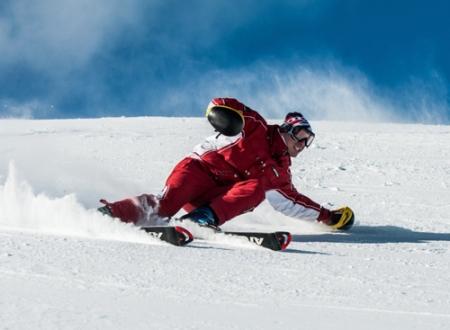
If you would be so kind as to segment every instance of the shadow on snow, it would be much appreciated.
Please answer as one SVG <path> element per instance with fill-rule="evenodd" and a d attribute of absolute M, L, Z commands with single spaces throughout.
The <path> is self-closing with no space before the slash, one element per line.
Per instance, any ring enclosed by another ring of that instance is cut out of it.
<path fill-rule="evenodd" d="M 337 232 L 313 235 L 293 235 L 293 240 L 297 242 L 316 242 L 339 243 L 379 244 L 396 243 L 424 243 L 432 241 L 450 241 L 450 233 L 438 233 L 413 231 L 413 230 L 395 226 L 357 226 L 348 232 Z"/>

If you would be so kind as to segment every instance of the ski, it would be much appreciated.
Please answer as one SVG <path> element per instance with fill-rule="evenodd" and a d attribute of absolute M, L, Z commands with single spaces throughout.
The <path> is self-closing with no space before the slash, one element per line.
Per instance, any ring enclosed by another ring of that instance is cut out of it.
<path fill-rule="evenodd" d="M 219 228 L 214 226 L 202 226 L 207 227 L 217 233 L 222 233 L 226 235 L 246 237 L 250 243 L 276 251 L 285 250 L 290 243 L 292 237 L 289 232 L 271 232 L 267 233 L 261 232 L 241 232 L 223 231 Z M 193 234 L 187 229 L 181 226 L 174 224 L 175 225 L 163 226 L 157 226 L 141 227 L 140 229 L 145 231 L 153 237 L 177 246 L 183 246 L 188 244 L 194 240 Z M 106 207 L 104 207 L 97 209 L 102 213 L 111 216 Z M 184 220 L 178 219 L 174 220 L 183 223 Z"/>
<path fill-rule="evenodd" d="M 146 231 L 149 235 L 153 237 L 177 246 L 183 246 L 193 241 L 194 238 L 190 231 L 180 226 L 159 226 L 155 227 L 142 227 L 139 229 Z"/>
<path fill-rule="evenodd" d="M 267 233 L 259 232 L 238 232 L 222 231 L 223 234 L 234 236 L 240 236 L 247 237 L 248 241 L 259 246 L 270 249 L 276 251 L 285 250 L 291 242 L 292 237 L 289 232 L 271 232 Z"/>
<path fill-rule="evenodd" d="M 195 238 L 203 239 L 202 234 L 196 232 L 196 228 L 201 228 L 208 229 L 217 234 L 223 234 L 231 236 L 238 236 L 247 238 L 249 242 L 265 248 L 277 251 L 285 250 L 291 242 L 292 238 L 291 233 L 282 231 L 270 232 L 259 232 L 229 231 L 225 231 L 215 226 L 204 225 L 200 225 L 194 222 L 189 219 L 173 219 L 172 224 L 180 223 L 188 228 L 193 231 Z"/>

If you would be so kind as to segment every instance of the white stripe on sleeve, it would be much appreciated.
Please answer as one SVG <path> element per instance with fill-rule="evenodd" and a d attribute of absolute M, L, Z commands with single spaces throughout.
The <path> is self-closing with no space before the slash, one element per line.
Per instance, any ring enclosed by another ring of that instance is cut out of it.
<path fill-rule="evenodd" d="M 266 192 L 266 197 L 269 202 L 274 209 L 288 216 L 304 220 L 315 221 L 319 215 L 319 211 L 308 207 L 299 203 L 294 202 L 293 200 L 288 198 L 279 191 L 277 190 L 270 190 Z"/>

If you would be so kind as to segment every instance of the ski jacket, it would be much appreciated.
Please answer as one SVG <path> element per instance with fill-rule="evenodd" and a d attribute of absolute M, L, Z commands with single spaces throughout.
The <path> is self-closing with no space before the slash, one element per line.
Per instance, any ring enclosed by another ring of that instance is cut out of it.
<path fill-rule="evenodd" d="M 280 133 L 279 125 L 269 125 L 261 115 L 235 99 L 229 98 L 214 98 L 208 107 L 221 106 L 240 113 L 244 118 L 244 127 L 241 133 L 232 137 L 217 135 L 208 137 L 203 143 L 196 146 L 190 157 L 200 159 L 215 179 L 221 185 L 226 185 L 251 179 L 258 179 L 266 192 L 266 197 L 274 209 L 292 217 L 310 220 L 318 220 L 321 209 L 320 205 L 304 195 L 300 194 L 292 183 L 290 169 L 291 161 L 288 149 Z"/>

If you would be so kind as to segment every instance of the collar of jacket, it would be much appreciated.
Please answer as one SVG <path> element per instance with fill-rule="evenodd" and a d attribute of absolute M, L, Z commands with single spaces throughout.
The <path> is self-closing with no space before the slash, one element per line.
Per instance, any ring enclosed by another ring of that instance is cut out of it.
<path fill-rule="evenodd" d="M 269 125 L 268 135 L 271 151 L 272 157 L 277 158 L 283 157 L 284 156 L 289 155 L 288 148 L 280 133 L 280 126 L 278 125 Z"/>

